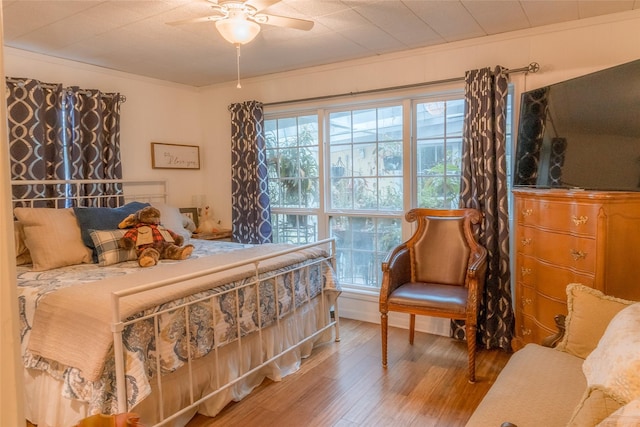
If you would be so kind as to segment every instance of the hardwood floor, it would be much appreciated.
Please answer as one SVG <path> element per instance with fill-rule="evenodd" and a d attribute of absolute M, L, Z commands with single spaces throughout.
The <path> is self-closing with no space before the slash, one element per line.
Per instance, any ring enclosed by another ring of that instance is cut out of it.
<path fill-rule="evenodd" d="M 303 361 L 300 370 L 278 382 L 266 381 L 242 401 L 231 403 L 214 418 L 198 415 L 191 420 L 187 427 L 244 426 L 322 426 L 346 427 L 361 426 L 444 426 L 448 427 L 463 426 L 488 390 L 511 355 L 499 350 L 480 350 L 477 355 L 477 381 L 474 385 L 467 382 L 467 360 L 466 343 L 458 342 L 446 337 L 417 333 L 413 347 L 408 342 L 408 331 L 395 328 L 389 330 L 389 364 L 387 369 L 382 368 L 379 325 L 346 319 L 341 319 L 341 342 L 330 342 L 315 349 L 311 357 Z"/>

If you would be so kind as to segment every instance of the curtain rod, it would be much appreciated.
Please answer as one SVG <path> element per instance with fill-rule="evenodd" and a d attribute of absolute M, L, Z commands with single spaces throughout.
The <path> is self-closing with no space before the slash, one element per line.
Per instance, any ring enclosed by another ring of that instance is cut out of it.
<path fill-rule="evenodd" d="M 56 89 L 62 85 L 60 84 L 39 82 L 38 80 L 38 86 L 49 89 Z M 22 79 L 14 78 L 10 77 L 6 77 L 7 82 L 15 83 L 23 88 L 24 85 L 24 80 Z M 91 92 L 88 90 L 76 90 L 76 93 L 87 95 L 91 95 Z M 119 97 L 120 102 L 124 103 L 127 99 L 125 95 L 120 94 Z M 111 97 L 115 94 L 112 93 L 102 93 L 101 91 L 102 96 Z M 64 90 L 69 91 L 73 90 L 70 88 L 61 88 Z"/>
<path fill-rule="evenodd" d="M 373 89 L 368 90 L 344 93 L 297 99 L 264 103 L 263 106 L 273 106 L 277 105 L 312 101 L 316 101 L 342 97 L 352 96 L 398 90 L 413 88 L 418 87 L 436 85 L 454 82 L 463 81 L 466 77 L 456 77 L 452 78 L 431 81 L 397 86 Z M 512 69 L 508 69 L 507 72 L 511 74 L 516 73 L 535 73 L 539 71 L 540 67 L 537 62 L 531 62 L 528 66 Z"/>

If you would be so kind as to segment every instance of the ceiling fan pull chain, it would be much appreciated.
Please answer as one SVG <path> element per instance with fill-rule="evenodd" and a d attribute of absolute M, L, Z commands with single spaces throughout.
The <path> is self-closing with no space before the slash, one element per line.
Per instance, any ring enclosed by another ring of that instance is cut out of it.
<path fill-rule="evenodd" d="M 236 44 L 237 60 L 237 86 L 235 86 L 239 89 L 241 88 L 240 79 L 240 44 Z"/>

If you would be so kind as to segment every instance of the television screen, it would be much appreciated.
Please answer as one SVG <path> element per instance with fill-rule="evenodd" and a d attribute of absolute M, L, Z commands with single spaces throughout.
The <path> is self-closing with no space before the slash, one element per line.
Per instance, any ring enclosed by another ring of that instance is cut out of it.
<path fill-rule="evenodd" d="M 576 188 L 594 190 L 640 191 L 640 60 L 522 93 L 522 99 L 514 165 L 514 186 L 527 186 L 535 188 Z"/>

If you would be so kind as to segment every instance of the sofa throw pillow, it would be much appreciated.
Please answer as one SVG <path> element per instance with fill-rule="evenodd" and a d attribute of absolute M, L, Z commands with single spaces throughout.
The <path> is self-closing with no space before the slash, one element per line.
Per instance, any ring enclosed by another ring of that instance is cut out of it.
<path fill-rule="evenodd" d="M 16 207 L 13 212 L 23 226 L 25 234 L 25 243 L 32 258 L 34 271 L 42 271 L 65 266 L 92 262 L 91 252 L 83 243 L 79 226 L 72 208 L 59 209 L 47 208 L 32 208 Z"/>
<path fill-rule="evenodd" d="M 617 410 L 604 420 L 596 426 L 598 427 L 636 427 L 640 425 L 640 399 L 635 399 Z"/>
<path fill-rule="evenodd" d="M 566 427 L 581 427 L 594 426 L 604 420 L 617 410 L 623 405 L 602 390 L 596 389 L 587 389 L 581 401 L 576 407 L 570 421 Z"/>
<path fill-rule="evenodd" d="M 111 230 L 118 229 L 118 224 L 130 214 L 134 213 L 146 206 L 150 206 L 148 203 L 136 202 L 134 201 L 117 208 L 97 207 L 73 207 L 74 211 L 81 229 L 82 240 L 87 247 L 90 248 L 93 254 L 93 262 L 98 262 L 98 254 L 90 234 L 90 230 Z"/>
<path fill-rule="evenodd" d="M 117 230 L 91 230 L 90 234 L 98 255 L 98 266 L 106 266 L 137 259 L 136 248 L 126 249 L 120 248 L 119 243 L 120 239 L 123 237 L 127 230 L 115 229 Z"/>
<path fill-rule="evenodd" d="M 621 310 L 611 321 L 597 346 L 585 360 L 583 364 L 583 371 L 587 380 L 588 387 L 601 389 L 618 401 L 625 404 L 640 397 L 640 332 L 640 303 L 635 303 Z"/>
<path fill-rule="evenodd" d="M 581 358 L 586 358 L 597 345 L 609 323 L 618 312 L 634 302 L 605 295 L 600 291 L 580 284 L 574 283 L 568 285 L 566 289 L 568 314 L 565 323 L 566 332 L 563 338 L 556 348 Z"/>

